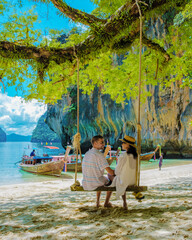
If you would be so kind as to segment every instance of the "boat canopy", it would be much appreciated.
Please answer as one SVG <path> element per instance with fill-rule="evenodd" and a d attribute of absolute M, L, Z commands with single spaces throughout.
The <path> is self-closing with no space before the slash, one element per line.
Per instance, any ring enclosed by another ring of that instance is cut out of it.
<path fill-rule="evenodd" d="M 34 156 L 33 159 L 36 160 L 51 160 L 52 158 L 53 157 L 45 156 L 40 157 L 38 156 Z"/>
<path fill-rule="evenodd" d="M 59 149 L 59 147 L 53 146 L 44 146 L 45 148 L 52 149 Z"/>

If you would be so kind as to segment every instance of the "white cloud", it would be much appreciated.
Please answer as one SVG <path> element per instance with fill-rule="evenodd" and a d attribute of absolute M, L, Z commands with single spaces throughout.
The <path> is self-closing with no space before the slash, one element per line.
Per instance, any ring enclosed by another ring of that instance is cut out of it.
<path fill-rule="evenodd" d="M 80 23 L 77 23 L 75 24 L 77 28 L 80 28 L 83 32 L 87 31 L 88 27 L 87 26 Z"/>
<path fill-rule="evenodd" d="M 40 103 L 36 100 L 34 100 L 27 102 L 21 97 L 10 97 L 5 94 L 0 93 L 0 127 L 8 134 L 14 133 L 22 135 L 31 135 L 33 130 L 35 127 L 40 117 L 45 113 L 46 109 L 46 105 L 42 103 Z"/>
<path fill-rule="evenodd" d="M 6 115 L 2 116 L 0 116 L 0 125 L 4 124 L 5 122 L 11 124 L 13 124 L 14 123 L 10 117 L 11 116 Z M 1 112 L 0 114 L 1 115 Z"/>

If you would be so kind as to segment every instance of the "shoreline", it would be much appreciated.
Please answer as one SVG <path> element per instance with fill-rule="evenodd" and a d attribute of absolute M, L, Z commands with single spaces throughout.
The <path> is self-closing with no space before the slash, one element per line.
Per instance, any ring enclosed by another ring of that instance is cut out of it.
<path fill-rule="evenodd" d="M 40 184 L 42 185 L 54 182 L 59 183 L 57 182 L 66 183 L 66 185 L 69 181 L 72 185 L 74 182 L 74 173 L 72 172 L 67 173 L 63 172 L 61 177 L 55 177 L 54 179 L 52 175 L 50 179 L 49 179 L 32 182 L 30 181 L 28 182 L 12 183 L 5 185 L 0 185 L 0 191 L 2 187 L 3 188 L 12 187 L 10 186 L 16 187 L 22 185 L 36 185 Z M 163 167 L 161 171 L 160 172 L 158 168 L 155 168 L 141 169 L 141 176 L 141 181 L 145 180 L 146 184 L 147 184 L 145 177 L 142 177 L 147 175 L 151 172 L 150 177 L 154 174 L 150 171 L 154 170 L 157 173 L 163 172 L 170 169 L 173 170 L 174 168 L 177 169 L 177 167 L 182 166 L 187 168 L 190 167 L 192 168 L 192 160 L 190 163 L 186 164 L 171 165 L 169 166 Z M 82 179 L 82 173 L 78 173 L 77 176 L 77 178 L 80 182 Z M 182 172 L 181 175 L 183 175 Z M 159 179 L 158 179 L 159 181 L 161 180 Z"/>
<path fill-rule="evenodd" d="M 56 182 L 66 180 L 70 180 L 70 178 L 73 182 L 74 176 L 74 172 L 62 172 L 61 176 L 56 177 L 58 176 L 41 175 L 30 173 L 23 171 L 24 174 L 31 174 L 32 178 L 30 178 L 30 180 L 22 182 L 13 183 L 11 182 L 0 184 L 0 188 L 4 186 L 20 185 L 24 184 L 37 183 Z M 168 159 L 165 159 L 162 166 L 162 170 L 166 168 L 177 166 L 181 166 L 188 165 L 192 164 L 192 160 L 186 160 L 176 159 L 172 160 Z M 158 170 L 158 160 L 153 160 L 149 162 L 143 162 L 141 166 L 141 172 L 149 170 Z M 77 175 L 80 181 L 82 178 L 82 173 L 78 173 Z M 116 164 L 115 163 L 111 165 L 114 170 L 116 165 Z M 37 177 L 36 179 L 34 178 Z"/>
<path fill-rule="evenodd" d="M 180 166 L 185 165 L 192 164 L 192 159 L 164 159 L 163 162 L 162 169 L 165 168 L 173 166 Z M 141 165 L 141 170 L 158 169 L 159 164 L 158 166 L 159 160 L 157 159 L 155 160 L 149 160 L 151 161 L 144 163 L 144 161 Z"/>
<path fill-rule="evenodd" d="M 191 186 L 192 174 L 192 164 L 175 166 L 164 168 L 160 171 L 157 169 L 141 171 L 141 185 L 148 185 L 148 191 L 144 192 L 145 198 L 142 202 L 137 202 L 131 192 L 127 192 L 128 211 L 122 208 L 122 200 L 116 200 L 115 193 L 112 194 L 111 201 L 114 207 L 109 209 L 102 206 L 98 210 L 95 206 L 96 198 L 96 192 L 71 192 L 69 187 L 74 181 L 74 179 L 59 179 L 55 181 L 39 182 L 0 186 L 0 217 L 1 221 L 0 228 L 0 238 L 3 240 L 14 240 L 16 239 L 29 240 L 45 239 L 64 240 L 82 240 L 86 239 L 101 240 L 115 240 L 134 239 L 151 240 L 192 239 L 192 229 L 191 225 L 192 217 L 192 190 Z M 103 204 L 105 197 L 105 193 L 101 194 L 101 203 Z"/>

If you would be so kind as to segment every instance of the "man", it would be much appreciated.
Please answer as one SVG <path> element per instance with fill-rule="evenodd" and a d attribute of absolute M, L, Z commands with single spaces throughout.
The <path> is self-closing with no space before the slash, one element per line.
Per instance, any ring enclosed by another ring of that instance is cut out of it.
<path fill-rule="evenodd" d="M 98 135 L 93 137 L 91 142 L 93 148 L 86 153 L 84 157 L 82 167 L 83 179 L 82 184 L 84 189 L 87 190 L 94 190 L 100 186 L 103 186 L 108 180 L 104 175 L 104 170 L 106 170 L 110 175 L 114 175 L 114 170 L 111 169 L 103 153 L 100 152 L 100 150 L 103 150 L 105 145 L 104 139 L 102 136 Z M 112 192 L 108 191 L 106 194 L 106 199 L 104 205 L 106 207 L 110 207 L 112 206 L 110 202 L 109 202 Z M 100 205 L 100 201 L 101 191 L 97 191 L 97 197 L 96 206 L 99 207 Z"/>
<path fill-rule="evenodd" d="M 35 149 L 33 149 L 33 150 L 30 154 L 31 158 L 33 156 L 35 156 Z"/>

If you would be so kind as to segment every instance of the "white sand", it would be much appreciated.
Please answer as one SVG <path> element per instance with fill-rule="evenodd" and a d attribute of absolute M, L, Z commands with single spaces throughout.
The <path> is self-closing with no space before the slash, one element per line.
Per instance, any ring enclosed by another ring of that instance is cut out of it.
<path fill-rule="evenodd" d="M 128 203 L 128 210 L 123 210 L 121 200 L 117 201 L 114 193 L 110 202 L 116 207 L 110 209 L 102 208 L 95 209 L 95 192 L 70 192 L 69 187 L 73 182 L 73 180 L 61 180 L 45 182 L 0 186 L 0 239 L 34 239 L 74 239 L 102 239 L 100 240 L 109 239 L 137 239 L 156 240 L 161 239 L 169 240 L 192 239 L 192 164 L 180 166 L 165 168 L 161 170 L 147 170 L 141 172 L 141 185 L 145 185 L 149 186 L 149 190 L 145 194 L 145 199 L 140 203 L 135 200 L 131 193 L 127 193 Z M 103 192 L 102 199 L 103 203 L 105 195 Z"/>

